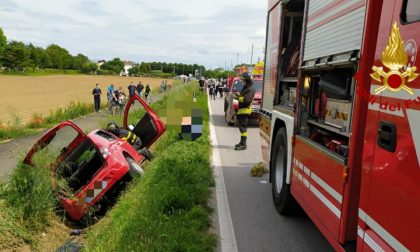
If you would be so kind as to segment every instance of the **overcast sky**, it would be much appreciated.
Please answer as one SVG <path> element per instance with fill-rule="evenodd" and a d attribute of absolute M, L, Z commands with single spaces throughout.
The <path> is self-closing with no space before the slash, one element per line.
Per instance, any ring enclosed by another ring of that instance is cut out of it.
<path fill-rule="evenodd" d="M 258 0 L 48 0 L 0 0 L 0 24 L 9 40 L 17 40 L 45 47 L 53 42 L 69 50 L 71 54 L 83 53 L 93 60 L 117 58 L 139 62 L 144 61 L 158 61 L 192 63 L 198 63 L 213 68 L 226 65 L 235 64 L 239 53 L 239 62 L 249 63 L 251 59 L 251 45 L 255 44 L 254 61 L 259 57 L 263 57 L 263 49 L 265 41 L 266 1 Z"/>

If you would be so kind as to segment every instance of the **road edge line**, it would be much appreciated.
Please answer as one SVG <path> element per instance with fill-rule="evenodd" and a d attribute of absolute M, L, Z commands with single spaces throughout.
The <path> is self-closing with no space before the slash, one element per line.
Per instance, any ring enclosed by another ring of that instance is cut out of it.
<path fill-rule="evenodd" d="M 212 150 L 212 165 L 214 172 L 214 176 L 216 187 L 216 194 L 217 210 L 219 226 L 220 233 L 221 251 L 224 252 L 238 252 L 234 230 L 226 190 L 220 157 L 216 133 L 210 100 L 208 99 L 209 118 L 210 134 Z"/>

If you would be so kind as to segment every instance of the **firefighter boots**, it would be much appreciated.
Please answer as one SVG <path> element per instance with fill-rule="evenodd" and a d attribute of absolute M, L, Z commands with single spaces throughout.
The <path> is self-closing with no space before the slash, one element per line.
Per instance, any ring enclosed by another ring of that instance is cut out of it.
<path fill-rule="evenodd" d="M 235 150 L 239 151 L 242 150 L 246 150 L 247 148 L 247 137 L 243 136 L 241 136 L 241 140 L 240 143 L 235 146 Z"/>

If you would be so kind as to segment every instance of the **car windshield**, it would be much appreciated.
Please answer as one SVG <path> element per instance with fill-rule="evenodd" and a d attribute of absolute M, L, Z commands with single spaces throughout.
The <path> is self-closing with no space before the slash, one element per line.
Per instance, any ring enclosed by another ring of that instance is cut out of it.
<path fill-rule="evenodd" d="M 242 81 L 238 80 L 237 80 L 234 82 L 233 89 L 232 91 L 234 92 L 238 92 L 241 91 L 244 85 Z"/>
<path fill-rule="evenodd" d="M 254 80 L 253 83 L 253 87 L 257 92 L 262 90 L 262 80 Z"/>

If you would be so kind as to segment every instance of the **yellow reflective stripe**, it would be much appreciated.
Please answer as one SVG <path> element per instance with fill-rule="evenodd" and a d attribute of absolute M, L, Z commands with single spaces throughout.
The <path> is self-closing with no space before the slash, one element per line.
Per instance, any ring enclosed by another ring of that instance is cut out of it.
<path fill-rule="evenodd" d="M 130 143 L 133 143 L 135 141 L 136 137 L 136 135 L 129 131 L 128 134 L 127 138 Z"/>
<path fill-rule="evenodd" d="M 237 114 L 240 115 L 248 115 L 252 114 L 252 108 L 241 108 L 243 109 L 239 109 Z"/>
<path fill-rule="evenodd" d="M 241 95 L 238 99 L 240 103 L 243 103 L 244 101 L 244 97 L 242 96 Z"/>
<path fill-rule="evenodd" d="M 252 107 L 253 99 L 250 104 L 247 108 L 240 108 L 237 113 L 239 115 L 248 115 L 252 114 Z M 242 99 L 240 98 L 244 99 L 244 97 L 239 97 L 239 101 Z"/>
<path fill-rule="evenodd" d="M 248 132 L 245 132 L 240 134 L 242 135 L 240 136 L 244 137 L 248 137 Z"/>

